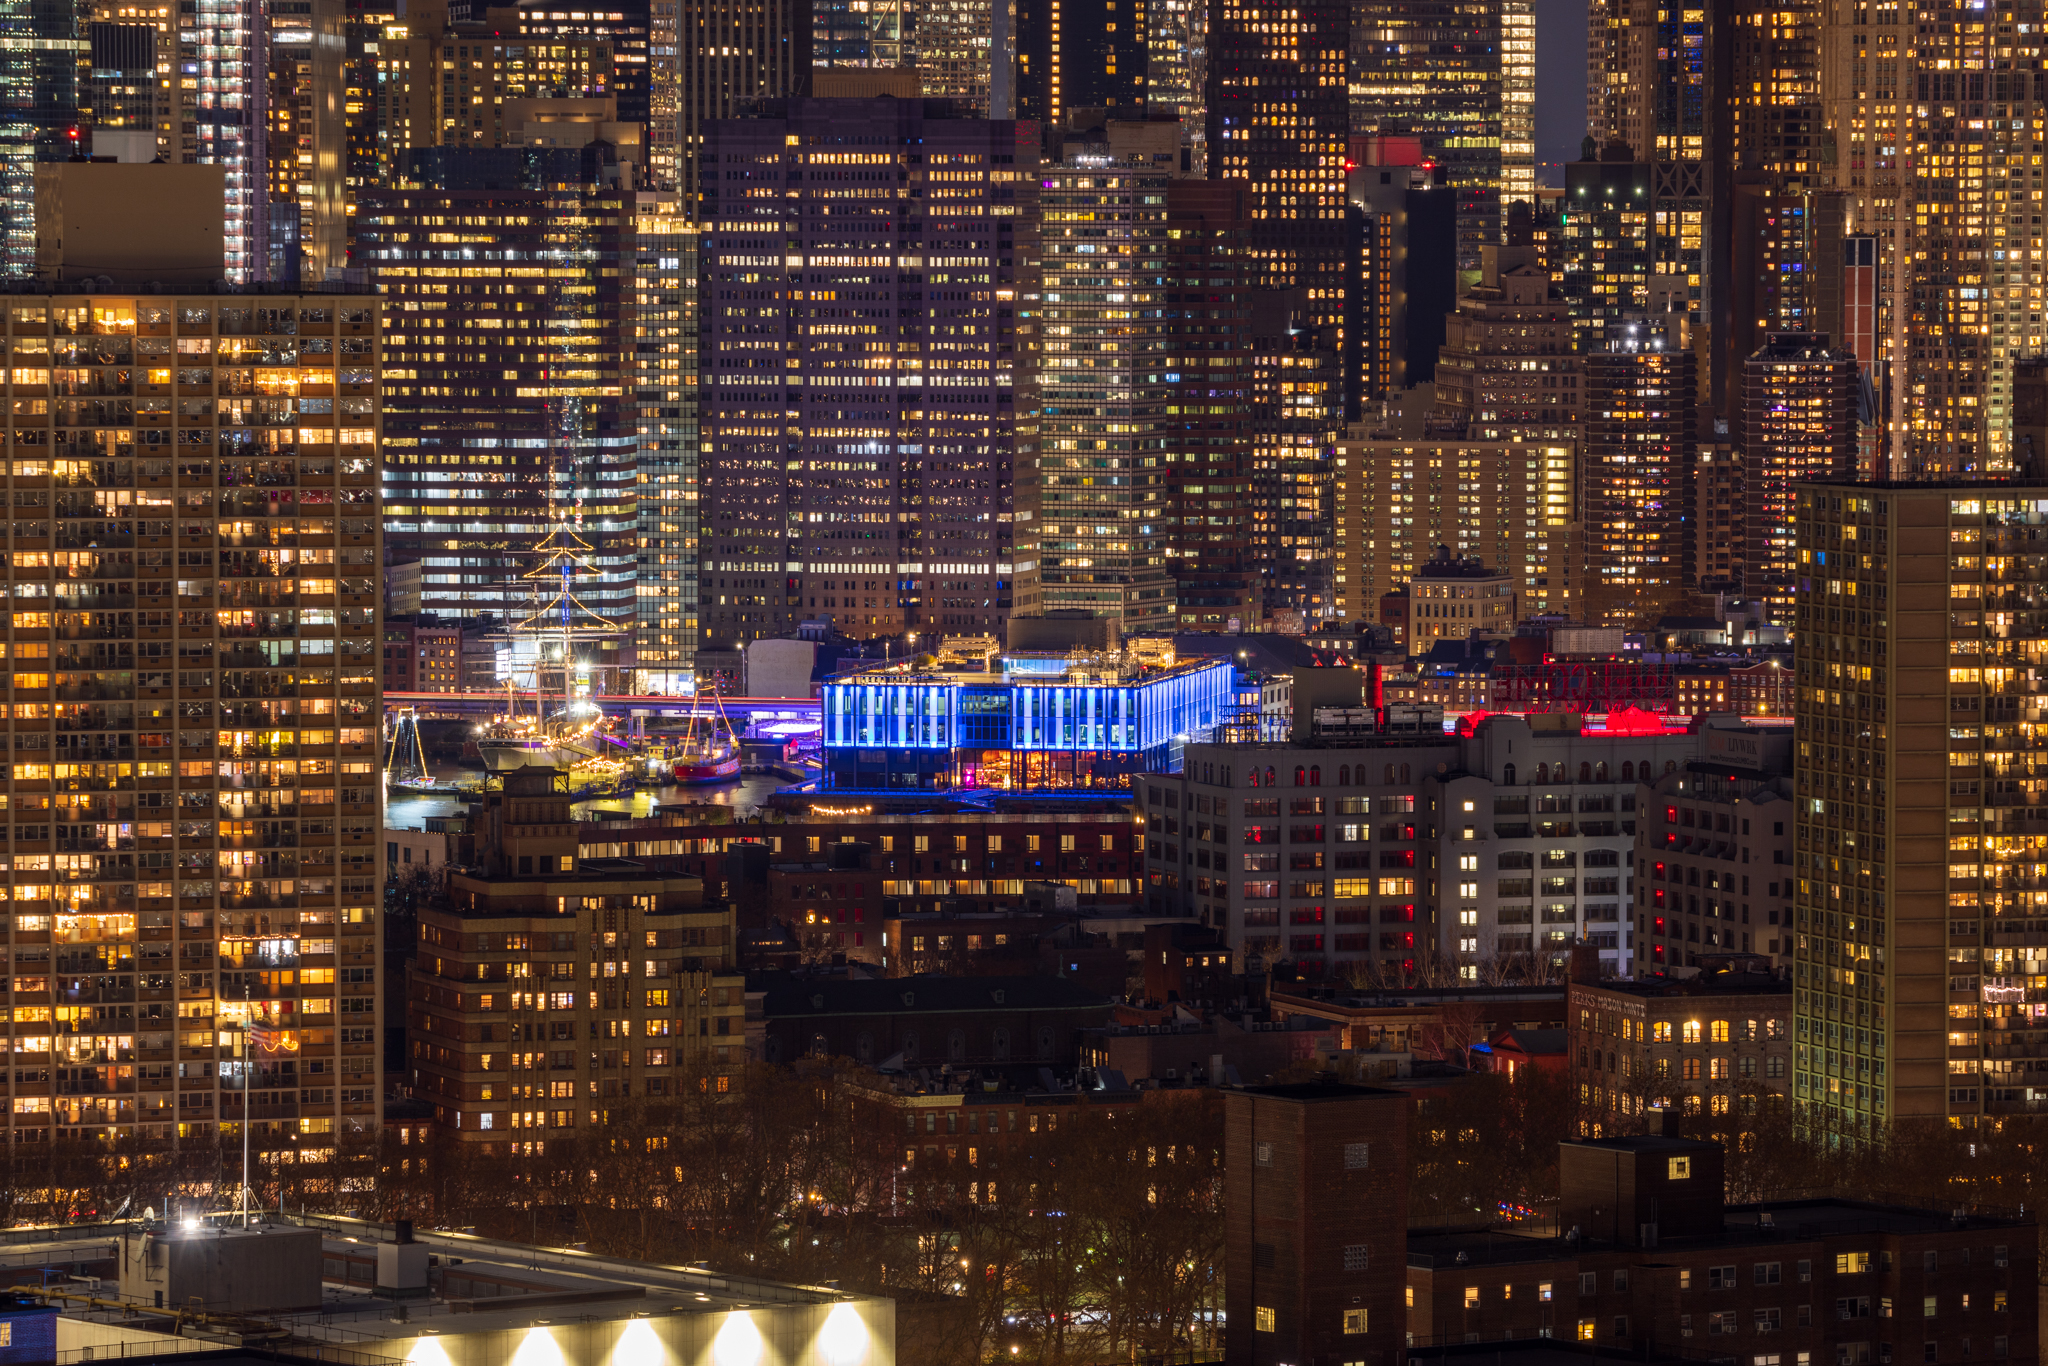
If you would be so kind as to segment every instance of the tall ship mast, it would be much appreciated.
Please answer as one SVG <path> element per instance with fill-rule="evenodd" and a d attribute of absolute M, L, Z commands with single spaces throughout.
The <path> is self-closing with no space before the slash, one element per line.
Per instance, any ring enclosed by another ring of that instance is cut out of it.
<path fill-rule="evenodd" d="M 520 715 L 516 693 L 508 687 L 508 711 L 485 728 L 476 743 L 487 770 L 496 774 L 534 765 L 567 772 L 571 790 L 617 791 L 633 774 L 631 745 L 612 734 L 612 722 L 590 698 L 593 653 L 601 642 L 621 635 L 622 628 L 584 603 L 577 595 L 577 579 L 592 572 L 588 563 L 592 548 L 567 521 L 558 521 L 536 551 L 539 562 L 519 577 L 532 585 L 538 608 L 511 627 L 506 637 L 519 652 L 531 651 L 534 686 L 534 714 Z"/>

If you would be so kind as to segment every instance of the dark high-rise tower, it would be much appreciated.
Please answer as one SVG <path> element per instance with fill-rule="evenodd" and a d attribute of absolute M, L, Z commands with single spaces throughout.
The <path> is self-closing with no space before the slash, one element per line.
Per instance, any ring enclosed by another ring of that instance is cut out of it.
<path fill-rule="evenodd" d="M 1351 123 L 1346 84 L 1351 20 L 1348 0 L 1313 0 L 1306 4 L 1259 0 L 1244 5 L 1211 9 L 1207 108 L 1209 177 L 1249 181 L 1250 243 L 1266 288 L 1302 290 L 1301 322 L 1320 346 L 1341 346 L 1347 228 L 1345 164 Z"/>
<path fill-rule="evenodd" d="M 712 121 L 707 130 L 701 248 L 701 648 L 787 635 L 804 618 L 826 618 L 850 636 L 880 636 L 927 628 L 998 635 L 1010 614 L 1026 539 L 1013 519 L 1012 472 L 1021 415 L 1031 413 L 1029 360 L 1020 341 L 1036 223 L 1038 128 L 1028 123 L 957 118 L 945 102 L 881 99 L 795 99 L 761 106 L 755 117 Z M 922 198 L 895 197 L 906 176 L 925 177 Z"/>
<path fill-rule="evenodd" d="M 1445 318 L 1457 306 L 1456 235 L 1456 190 L 1432 185 L 1430 172 L 1417 166 L 1363 165 L 1350 172 L 1350 279 L 1347 285 L 1343 356 L 1347 422 L 1359 421 L 1365 405 L 1383 400 L 1389 393 L 1431 380 L 1445 336 Z M 1522 227 L 1527 228 L 1528 208 L 1520 209 Z"/>
<path fill-rule="evenodd" d="M 1167 183 L 1166 251 L 1170 397 L 1167 445 L 1167 566 L 1174 579 L 1178 625 L 1185 630 L 1220 631 L 1234 619 L 1247 626 L 1259 621 L 1260 603 L 1248 539 L 1247 492 L 1253 443 L 1248 424 L 1252 411 L 1253 308 L 1242 182 L 1180 179 Z"/>
<path fill-rule="evenodd" d="M 90 72 L 84 92 L 94 136 L 94 155 L 105 156 L 113 151 L 104 143 L 108 133 L 147 134 L 148 155 L 139 155 L 140 149 L 121 148 L 132 159 L 149 160 L 156 152 L 157 106 L 157 29 L 151 24 L 94 22 L 88 25 Z"/>
<path fill-rule="evenodd" d="M 1072 123 L 1072 110 L 1103 109 L 1110 118 L 1133 121 L 1144 117 L 1146 95 L 1148 0 L 1016 0 L 1017 41 L 1016 117 L 1038 122 L 1052 137 Z"/>

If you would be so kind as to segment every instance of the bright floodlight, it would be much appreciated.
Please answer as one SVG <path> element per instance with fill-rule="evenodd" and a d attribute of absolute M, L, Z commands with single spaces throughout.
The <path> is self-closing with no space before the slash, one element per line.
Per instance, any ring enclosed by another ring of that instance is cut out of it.
<path fill-rule="evenodd" d="M 714 1341 L 713 1356 L 716 1366 L 759 1366 L 764 1352 L 764 1343 L 758 1330 L 746 1312 L 736 1312 L 730 1316 Z"/>
<path fill-rule="evenodd" d="M 858 1366 L 867 1357 L 870 1335 L 854 1304 L 841 1302 L 831 1310 L 819 1335 L 818 1350 L 827 1366 Z"/>

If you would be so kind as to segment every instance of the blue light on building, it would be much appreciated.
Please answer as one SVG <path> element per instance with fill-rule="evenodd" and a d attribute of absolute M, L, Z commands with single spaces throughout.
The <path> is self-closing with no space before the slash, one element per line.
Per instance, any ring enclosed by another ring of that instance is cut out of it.
<path fill-rule="evenodd" d="M 834 787 L 994 787 L 1001 788 L 1122 787 L 1133 773 L 1167 771 L 1187 739 L 1200 737 L 1228 717 L 1234 697 L 1235 669 L 1228 661 L 1210 660 L 1105 679 L 1097 669 L 1019 659 L 999 683 L 981 675 L 936 675 L 870 671 L 826 684 L 822 690 L 823 744 Z"/>

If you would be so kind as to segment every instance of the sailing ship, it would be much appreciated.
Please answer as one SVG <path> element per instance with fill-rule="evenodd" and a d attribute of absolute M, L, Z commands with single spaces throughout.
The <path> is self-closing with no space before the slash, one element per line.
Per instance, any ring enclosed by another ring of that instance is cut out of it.
<path fill-rule="evenodd" d="M 611 733 L 613 723 L 595 703 L 577 695 L 577 644 L 616 634 L 622 628 L 592 610 L 574 595 L 574 577 L 593 548 L 571 529 L 559 524 L 538 548 L 542 560 L 522 578 L 556 584 L 554 595 L 538 610 L 512 627 L 512 639 L 535 645 L 533 714 L 521 715 L 513 680 L 508 678 L 507 711 L 484 726 L 474 742 L 488 772 L 502 774 L 529 766 L 565 772 L 571 792 L 609 795 L 632 789 L 635 778 L 632 747 Z M 559 664 L 563 683 L 559 695 L 551 700 L 543 684 L 543 666 L 551 655 Z"/>
<path fill-rule="evenodd" d="M 385 785 L 413 789 L 432 789 L 436 781 L 427 763 L 418 726 L 417 708 L 406 707 L 398 710 L 390 723 L 391 731 L 384 771 Z"/>
<path fill-rule="evenodd" d="M 665 760 L 670 782 L 680 785 L 701 785 L 718 783 L 738 778 L 741 770 L 740 748 L 719 697 L 714 692 L 711 696 L 717 720 L 707 722 L 700 735 L 698 726 L 702 707 L 693 707 L 685 733 L 671 748 Z"/>

